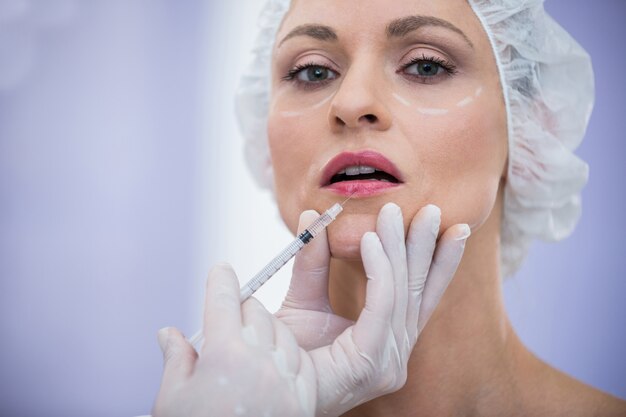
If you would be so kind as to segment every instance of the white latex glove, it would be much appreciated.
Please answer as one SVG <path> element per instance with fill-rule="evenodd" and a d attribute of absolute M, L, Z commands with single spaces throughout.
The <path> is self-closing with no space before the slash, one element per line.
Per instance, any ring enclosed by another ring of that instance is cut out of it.
<path fill-rule="evenodd" d="M 328 297 L 328 276 L 330 256 L 325 233 L 321 233 L 296 257 L 290 289 L 281 309 L 276 315 L 293 330 L 301 347 L 308 349 L 318 376 L 317 409 L 316 414 L 337 416 L 369 400 L 400 389 L 406 383 L 408 359 L 420 332 L 433 312 L 454 274 L 460 261 L 470 229 L 467 225 L 453 225 L 437 240 L 440 222 L 440 209 L 431 205 L 424 207 L 412 220 L 406 245 L 401 209 L 391 202 L 382 208 L 377 221 L 376 233 L 366 233 L 361 240 L 361 253 L 367 278 L 365 307 L 355 323 L 333 314 Z M 301 215 L 300 230 L 310 223 L 318 214 L 312 210 Z"/>
<path fill-rule="evenodd" d="M 311 359 L 305 351 L 299 348 L 293 335 L 287 327 L 267 311 L 256 299 L 251 298 L 241 305 L 239 283 L 232 268 L 227 265 L 217 265 L 211 272 L 207 282 L 203 331 L 205 340 L 199 356 L 189 342 L 174 328 L 164 328 L 159 333 L 159 341 L 164 357 L 164 369 L 161 386 L 152 413 L 153 417 L 227 417 L 234 416 L 311 417 L 315 413 L 316 376 Z"/>

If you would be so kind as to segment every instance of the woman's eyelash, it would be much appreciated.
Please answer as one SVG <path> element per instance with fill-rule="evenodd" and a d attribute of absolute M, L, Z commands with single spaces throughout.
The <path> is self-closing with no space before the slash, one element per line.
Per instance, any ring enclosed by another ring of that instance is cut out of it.
<path fill-rule="evenodd" d="M 306 69 L 313 67 L 326 68 L 330 69 L 328 67 L 311 62 L 303 64 L 299 64 L 289 70 L 287 74 L 283 77 L 282 78 L 283 80 L 288 81 L 294 80 L 300 72 Z"/>
<path fill-rule="evenodd" d="M 426 62 L 430 62 L 438 65 L 449 75 L 453 75 L 457 73 L 457 69 L 455 65 L 441 58 L 433 56 L 427 56 L 423 53 L 422 56 L 413 58 L 411 61 L 402 66 L 401 70 L 404 71 L 413 65 Z M 300 73 L 304 70 L 314 67 L 327 69 L 333 71 L 326 66 L 314 63 L 315 62 L 307 62 L 309 63 L 299 64 L 290 69 L 285 76 L 281 77 L 283 81 L 294 81 L 298 75 Z"/>
<path fill-rule="evenodd" d="M 420 63 L 426 62 L 430 62 L 434 63 L 438 65 L 446 71 L 449 75 L 453 75 L 457 73 L 457 67 L 453 64 L 441 58 L 433 56 L 429 57 L 423 54 L 421 55 L 423 56 L 414 58 L 408 63 L 402 66 L 401 70 L 405 70 L 413 65 Z"/>

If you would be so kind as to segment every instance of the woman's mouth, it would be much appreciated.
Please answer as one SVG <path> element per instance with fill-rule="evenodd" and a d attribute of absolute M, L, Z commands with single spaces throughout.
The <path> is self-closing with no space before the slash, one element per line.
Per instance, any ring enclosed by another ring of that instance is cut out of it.
<path fill-rule="evenodd" d="M 343 152 L 330 160 L 324 169 L 321 182 L 321 187 L 342 195 L 358 197 L 364 197 L 378 194 L 402 184 L 402 177 L 395 165 L 383 155 L 374 151 L 362 151 L 360 152 Z"/>

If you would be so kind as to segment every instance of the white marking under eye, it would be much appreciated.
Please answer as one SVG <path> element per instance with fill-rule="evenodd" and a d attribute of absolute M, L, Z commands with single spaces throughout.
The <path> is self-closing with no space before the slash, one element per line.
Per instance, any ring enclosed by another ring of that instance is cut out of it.
<path fill-rule="evenodd" d="M 311 109 L 317 109 L 322 106 L 327 102 L 333 97 L 333 95 L 329 95 L 329 96 L 319 102 L 311 107 Z"/>
<path fill-rule="evenodd" d="M 475 97 L 479 97 L 482 93 L 483 89 L 482 87 L 478 87 L 475 92 Z"/>
<path fill-rule="evenodd" d="M 307 108 L 302 111 L 282 111 L 281 110 L 280 115 L 284 117 L 295 117 L 300 116 L 312 110 L 315 110 L 321 107 L 330 100 L 331 100 L 334 94 L 332 94 L 327 97 L 323 99 L 319 102 Z"/>
<path fill-rule="evenodd" d="M 422 114 L 427 115 L 444 115 L 448 113 L 449 111 L 448 109 L 432 108 L 417 108 L 417 111 Z"/>
<path fill-rule="evenodd" d="M 280 114 L 281 116 L 286 117 L 295 117 L 299 116 L 303 114 L 302 112 L 292 111 L 281 111 Z"/>
<path fill-rule="evenodd" d="M 410 102 L 396 93 L 393 93 L 392 95 L 397 101 L 406 106 L 410 106 Z"/>
<path fill-rule="evenodd" d="M 468 105 L 472 102 L 473 102 L 474 98 L 470 96 L 468 96 L 463 99 L 459 101 L 456 105 L 458 107 L 464 107 Z"/>

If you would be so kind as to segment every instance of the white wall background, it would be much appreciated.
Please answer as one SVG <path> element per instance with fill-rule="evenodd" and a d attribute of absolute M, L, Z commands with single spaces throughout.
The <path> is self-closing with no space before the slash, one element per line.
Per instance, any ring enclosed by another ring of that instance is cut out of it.
<path fill-rule="evenodd" d="M 244 143 L 239 133 L 234 112 L 234 94 L 237 88 L 240 75 L 250 62 L 250 51 L 256 36 L 256 21 L 263 3 L 256 0 L 240 0 L 220 5 L 219 25 L 215 36 L 230 41 L 221 43 L 218 52 L 220 67 L 215 68 L 220 80 L 214 84 L 209 95 L 209 112 L 217 116 L 207 128 L 214 140 L 209 144 L 214 150 L 207 150 L 206 155 L 219 149 L 220 158 L 227 181 L 221 182 L 221 201 L 205 202 L 206 206 L 218 207 L 221 211 L 220 224 L 223 228 L 218 241 L 219 259 L 231 263 L 243 284 L 255 274 L 293 238 L 282 222 L 270 191 L 259 189 L 244 161 L 243 155 Z M 278 309 L 288 285 L 290 267 L 286 266 L 255 294 L 272 311 Z"/>

